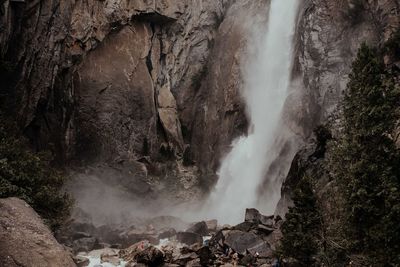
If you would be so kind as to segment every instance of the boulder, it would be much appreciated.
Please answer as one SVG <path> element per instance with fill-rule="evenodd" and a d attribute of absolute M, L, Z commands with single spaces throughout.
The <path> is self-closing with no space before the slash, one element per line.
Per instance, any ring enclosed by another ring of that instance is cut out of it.
<path fill-rule="evenodd" d="M 102 248 L 97 238 L 93 237 L 84 237 L 73 241 L 72 248 L 75 253 L 82 252 L 88 252 L 93 250 Z"/>
<path fill-rule="evenodd" d="M 174 258 L 173 261 L 174 264 L 178 264 L 180 266 L 186 266 L 187 263 L 192 261 L 193 260 L 198 258 L 197 254 L 193 252 L 189 253 L 178 255 L 178 257 Z"/>
<path fill-rule="evenodd" d="M 224 244 L 228 246 L 240 254 L 244 255 L 247 251 L 254 255 L 258 252 L 261 257 L 268 257 L 272 255 L 272 251 L 269 244 L 264 241 L 258 236 L 253 233 L 239 231 L 237 230 L 233 230 L 226 233 L 225 238 Z"/>
<path fill-rule="evenodd" d="M 256 261 L 256 258 L 251 254 L 246 254 L 244 257 L 239 260 L 239 264 L 245 266 L 253 266 Z"/>
<path fill-rule="evenodd" d="M 188 223 L 184 222 L 184 221 L 177 217 L 171 216 L 159 216 L 148 220 L 144 223 L 149 224 L 153 224 L 154 228 L 159 230 L 162 229 L 169 228 L 173 228 L 177 230 L 178 231 L 184 230 L 184 229 L 188 228 Z"/>
<path fill-rule="evenodd" d="M 78 267 L 84 267 L 88 266 L 90 262 L 88 258 L 86 257 L 80 256 L 82 255 L 76 255 L 78 256 L 74 256 L 73 259 L 75 263 L 77 266 Z"/>
<path fill-rule="evenodd" d="M 196 259 L 189 261 L 186 265 L 186 267 L 200 267 L 204 265 L 201 265 L 200 260 L 200 259 Z"/>
<path fill-rule="evenodd" d="M 258 234 L 264 235 L 268 235 L 272 233 L 275 229 L 271 227 L 269 227 L 263 224 L 259 224 L 256 229 Z"/>
<path fill-rule="evenodd" d="M 212 252 L 208 246 L 204 246 L 201 248 L 196 252 L 199 257 L 200 263 L 203 266 L 209 266 L 210 264 L 211 261 L 212 263 L 213 256 Z"/>
<path fill-rule="evenodd" d="M 207 236 L 209 234 L 208 227 L 206 223 L 207 222 L 202 221 L 197 223 L 196 223 L 186 230 L 186 232 L 190 232 L 195 233 L 201 236 Z"/>
<path fill-rule="evenodd" d="M 163 265 L 164 259 L 164 254 L 160 250 L 156 248 L 151 246 L 142 251 L 139 252 L 136 256 L 136 262 L 139 263 L 145 264 L 150 267 L 154 267 Z"/>
<path fill-rule="evenodd" d="M 245 218 L 245 222 L 250 222 L 260 224 L 260 223 L 268 226 L 272 227 L 274 223 L 274 216 L 267 216 L 263 215 L 256 209 L 246 209 Z"/>
<path fill-rule="evenodd" d="M 103 225 L 98 227 L 97 227 L 95 232 L 97 237 L 98 237 L 104 242 L 114 245 L 123 243 L 124 239 L 124 236 L 121 236 L 121 234 L 122 230 L 118 229 L 116 229 L 113 227 L 109 225 Z"/>
<path fill-rule="evenodd" d="M 165 229 L 159 233 L 158 238 L 159 239 L 164 239 L 169 238 L 175 236 L 177 232 L 176 231 L 174 228 L 167 228 L 169 229 Z"/>
<path fill-rule="evenodd" d="M 245 232 L 249 232 L 251 230 L 256 228 L 258 224 L 254 222 L 246 221 L 244 222 L 239 224 L 235 226 L 234 227 L 235 230 L 237 230 Z"/>
<path fill-rule="evenodd" d="M 83 238 L 89 238 L 92 236 L 88 233 L 84 232 L 76 232 L 72 234 L 71 238 L 74 240 L 75 240 Z"/>
<path fill-rule="evenodd" d="M 131 246 L 130 247 L 119 251 L 119 254 L 120 258 L 121 258 L 128 262 L 132 262 L 135 261 L 136 256 L 139 252 L 144 250 L 145 249 L 149 246 L 149 243 L 145 241 L 141 241 Z"/>
<path fill-rule="evenodd" d="M 17 198 L 8 198 L 0 200 L 0 266 L 9 267 L 29 266 L 52 267 L 56 266 L 71 267 L 76 266 L 70 254 L 56 240 L 47 226 L 43 222 L 37 213 L 24 201 Z"/>
<path fill-rule="evenodd" d="M 101 262 L 102 263 L 107 262 L 105 263 L 109 263 L 115 266 L 116 266 L 120 265 L 121 259 L 120 261 L 118 250 L 114 249 L 106 248 L 108 249 L 104 249 L 100 256 Z"/>
<path fill-rule="evenodd" d="M 178 232 L 177 235 L 177 239 L 179 242 L 190 246 L 191 245 L 198 243 L 202 244 L 203 240 L 202 236 L 198 234 L 190 232 Z"/>
<path fill-rule="evenodd" d="M 216 220 L 208 220 L 207 222 L 206 220 L 207 227 L 209 231 L 216 231 L 218 226 L 218 221 Z"/>
<path fill-rule="evenodd" d="M 159 240 L 157 236 L 138 230 L 133 230 L 126 233 L 122 233 L 121 236 L 122 243 L 121 243 L 123 247 L 127 247 L 131 246 L 131 245 L 141 241 L 146 240 L 150 243 L 154 245 L 157 245 L 159 242 Z"/>
<path fill-rule="evenodd" d="M 160 266 L 164 261 L 165 256 L 163 252 L 156 248 L 150 245 L 149 242 L 142 241 L 137 243 L 126 249 L 119 251 L 119 257 L 123 259 L 132 265 L 135 262 L 140 264 L 144 264 L 151 267 L 154 266 Z"/>
<path fill-rule="evenodd" d="M 278 229 L 276 229 L 269 235 L 265 238 L 263 239 L 270 244 L 272 250 L 276 250 L 279 244 L 280 244 L 280 240 L 281 240 L 283 236 L 281 231 L 278 227 Z"/>

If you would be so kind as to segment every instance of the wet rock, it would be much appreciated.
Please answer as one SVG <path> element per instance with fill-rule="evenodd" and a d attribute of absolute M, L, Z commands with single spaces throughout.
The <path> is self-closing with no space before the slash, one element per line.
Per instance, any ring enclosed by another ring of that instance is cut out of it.
<path fill-rule="evenodd" d="M 157 245 L 159 242 L 158 236 L 151 234 L 149 234 L 140 230 L 133 230 L 129 232 L 121 234 L 121 240 L 123 240 L 121 243 L 123 247 L 128 247 L 138 242 L 143 241 L 145 240 L 154 245 Z"/>
<path fill-rule="evenodd" d="M 239 264 L 245 266 L 251 266 L 256 262 L 256 258 L 251 254 L 247 254 L 239 260 Z"/>
<path fill-rule="evenodd" d="M 254 209 L 246 209 L 245 216 L 245 222 L 259 222 L 260 218 L 260 214 L 261 215 L 258 210 Z"/>
<path fill-rule="evenodd" d="M 262 224 L 259 224 L 256 229 L 257 231 L 257 233 L 259 233 L 263 235 L 268 235 L 272 233 L 275 229 Z"/>
<path fill-rule="evenodd" d="M 133 245 L 128 248 L 120 250 L 119 253 L 119 257 L 123 259 L 128 262 L 132 262 L 134 261 L 137 254 L 144 249 L 144 246 L 143 242 L 139 242 Z"/>
<path fill-rule="evenodd" d="M 161 248 L 165 256 L 165 262 L 170 263 L 174 262 L 174 259 L 177 259 L 181 253 L 177 246 L 175 245 L 167 244 L 169 245 L 164 246 Z"/>
<path fill-rule="evenodd" d="M 135 262 L 137 263 L 144 264 L 148 266 L 159 266 L 164 262 L 165 256 L 163 252 L 153 246 L 148 243 L 150 242 L 142 241 L 135 244 L 128 248 L 119 251 L 119 257 L 131 264 Z"/>
<path fill-rule="evenodd" d="M 258 224 L 254 222 L 245 221 L 245 222 L 239 224 L 235 226 L 234 227 L 235 230 L 237 230 L 245 232 L 249 232 L 251 230 L 256 228 Z"/>
<path fill-rule="evenodd" d="M 147 266 L 154 267 L 162 265 L 164 261 L 164 254 L 160 250 L 156 248 L 151 246 L 142 251 L 141 251 L 137 254 L 135 258 L 138 264 L 139 263 L 146 264 Z"/>
<path fill-rule="evenodd" d="M 256 209 L 246 209 L 245 218 L 245 222 L 250 222 L 260 224 L 260 223 L 268 226 L 272 227 L 274 223 L 274 216 L 267 216 L 263 215 Z"/>
<path fill-rule="evenodd" d="M 88 266 L 90 262 L 88 258 L 78 255 L 76 256 L 74 256 L 73 259 L 77 267 L 84 267 Z"/>
<path fill-rule="evenodd" d="M 272 255 L 272 251 L 269 245 L 258 236 L 253 233 L 244 232 L 235 230 L 226 232 L 225 239 L 224 244 L 225 244 L 240 254 L 245 255 L 247 251 L 254 255 L 258 252 L 261 257 L 268 257 Z"/>
<path fill-rule="evenodd" d="M 208 228 L 206 222 L 202 221 L 197 223 L 196 223 L 192 226 L 186 230 L 186 232 L 190 232 L 195 233 L 201 236 L 207 236 L 209 233 Z"/>
<path fill-rule="evenodd" d="M 178 256 L 179 257 L 173 259 L 173 263 L 177 264 L 181 266 L 184 266 L 189 262 L 193 260 L 198 258 L 197 254 L 195 252 L 191 252 L 191 253 L 182 254 Z"/>
<path fill-rule="evenodd" d="M 73 240 L 75 240 L 83 238 L 88 238 L 92 237 L 89 233 L 81 232 L 77 232 L 72 235 Z"/>
<path fill-rule="evenodd" d="M 276 228 L 271 234 L 264 238 L 264 240 L 270 244 L 272 250 L 276 250 L 283 236 L 281 231 L 280 228 Z"/>
<path fill-rule="evenodd" d="M 104 262 L 109 263 L 115 266 L 117 266 L 120 264 L 119 251 L 115 249 L 111 249 L 107 248 L 109 249 L 104 249 L 100 256 L 101 262 L 104 263 Z"/>
<path fill-rule="evenodd" d="M 205 246 L 201 248 L 196 252 L 199 257 L 200 263 L 203 266 L 208 266 L 212 261 L 214 257 L 213 256 L 212 252 L 208 246 Z"/>
<path fill-rule="evenodd" d="M 163 230 L 163 231 L 159 233 L 158 238 L 159 239 L 164 239 L 169 238 L 175 236 L 177 232 L 176 231 L 174 228 L 168 228 L 170 229 Z"/>
<path fill-rule="evenodd" d="M 81 238 L 74 241 L 73 242 L 72 248 L 75 253 L 80 252 L 88 252 L 93 250 L 102 248 L 97 238 L 93 237 L 84 237 L 86 238 Z"/>
<path fill-rule="evenodd" d="M 95 236 L 96 236 L 102 240 L 104 242 L 115 245 L 117 244 L 121 244 L 122 243 L 124 239 L 122 235 L 121 237 L 121 230 L 118 229 L 109 225 L 103 225 L 98 227 L 97 227 L 95 231 Z"/>
<path fill-rule="evenodd" d="M 207 222 L 206 220 L 207 227 L 209 231 L 216 231 L 218 226 L 218 221 L 216 220 L 208 220 Z"/>
<path fill-rule="evenodd" d="M 201 244 L 203 243 L 203 239 L 201 235 L 195 233 L 189 232 L 178 232 L 177 235 L 177 240 L 181 243 L 188 245 L 192 245 L 197 243 Z"/>
<path fill-rule="evenodd" d="M 202 264 L 201 266 L 200 259 L 195 259 L 191 261 L 189 261 L 186 265 L 186 267 L 199 267 L 203 266 Z"/>

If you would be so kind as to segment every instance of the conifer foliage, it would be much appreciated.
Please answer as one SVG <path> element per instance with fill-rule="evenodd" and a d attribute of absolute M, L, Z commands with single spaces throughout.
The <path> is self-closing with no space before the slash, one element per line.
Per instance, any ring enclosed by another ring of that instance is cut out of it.
<path fill-rule="evenodd" d="M 396 147 L 393 135 L 399 115 L 398 110 L 400 97 L 399 88 L 395 81 L 394 76 L 386 71 L 378 52 L 363 44 L 354 63 L 348 86 L 343 103 L 340 135 L 332 145 L 333 149 L 329 168 L 341 188 L 345 201 L 346 232 L 350 245 L 350 253 L 366 255 L 370 264 L 396 265 L 400 263 L 400 153 Z"/>
<path fill-rule="evenodd" d="M 318 250 L 318 242 L 317 244 L 321 223 L 321 217 L 317 207 L 317 202 L 310 181 L 307 177 L 303 177 L 297 185 L 297 187 L 293 195 L 294 206 L 290 208 L 285 221 L 282 226 L 283 237 L 280 249 L 280 253 L 286 257 L 289 257 L 295 259 L 303 266 L 311 266 L 314 262 L 314 256 Z"/>

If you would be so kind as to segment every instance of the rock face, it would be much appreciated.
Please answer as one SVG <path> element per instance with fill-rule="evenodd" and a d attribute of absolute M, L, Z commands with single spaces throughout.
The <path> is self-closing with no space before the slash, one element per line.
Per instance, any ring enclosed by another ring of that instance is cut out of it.
<path fill-rule="evenodd" d="M 316 126 L 325 121 L 335 109 L 346 87 L 352 63 L 362 42 L 372 45 L 381 45 L 390 38 L 400 26 L 399 12 L 400 8 L 398 0 L 372 1 L 357 1 L 362 3 L 356 6 L 356 0 L 344 0 L 327 2 L 322 0 L 308 0 L 303 2 L 300 12 L 295 40 L 296 46 L 292 93 L 287 102 L 285 116 L 285 120 L 290 129 L 298 135 L 308 138 Z"/>
<path fill-rule="evenodd" d="M 146 1 L 142 0 L 128 1 L 64 1 L 56 0 L 40 5 L 36 2 L 18 2 L 6 0 L 1 2 L 0 19 L 4 29 L 0 35 L 0 58 L 16 65 L 15 106 L 20 124 L 37 149 L 51 148 L 60 160 L 77 159 L 91 162 L 110 161 L 122 157 L 137 160 L 147 155 L 152 163 L 164 160 L 180 160 L 185 153 L 186 163 L 201 167 L 193 172 L 196 177 L 202 176 L 206 180 L 212 180 L 221 155 L 226 151 L 233 138 L 247 130 L 247 121 L 239 91 L 242 86 L 240 64 L 247 54 L 246 41 L 251 35 L 253 26 L 265 21 L 267 10 L 265 1 L 237 1 L 233 0 L 213 1 Z"/>
<path fill-rule="evenodd" d="M 207 0 L 203 1 L 160 1 L 154 0 L 116 1 L 112 0 L 68 1 L 55 0 L 41 4 L 37 1 L 18 2 L 8 0 L 1 1 L 0 24 L 0 60 L 10 62 L 15 68 L 15 80 L 5 92 L 16 92 L 7 97 L 14 100 L 14 109 L 22 129 L 37 150 L 51 149 L 61 163 L 70 162 L 99 169 L 100 174 L 112 168 L 119 169 L 121 162 L 137 163 L 141 168 L 136 167 L 121 181 L 137 191 L 136 180 L 143 186 L 142 195 L 147 195 L 150 182 L 167 191 L 181 202 L 200 198 L 215 181 L 216 173 L 221 157 L 227 150 L 233 138 L 247 131 L 247 121 L 240 93 L 242 85 L 240 64 L 246 57 L 246 43 L 251 34 L 253 26 L 264 23 L 268 9 L 264 1 Z M 120 187 L 131 193 L 131 189 Z M 74 194 L 77 188 L 70 188 Z"/>
<path fill-rule="evenodd" d="M 0 199 L 0 266 L 8 267 L 27 266 L 41 266 L 45 267 L 62 266 L 71 267 L 76 266 L 68 252 L 56 241 L 51 232 L 43 223 L 41 219 L 27 203 L 17 198 L 8 198 L 6 199 Z"/>
<path fill-rule="evenodd" d="M 354 0 L 327 1 L 319 0 L 305 0 L 301 5 L 295 39 L 296 45 L 291 92 L 286 102 L 283 118 L 285 125 L 290 132 L 294 133 L 295 137 L 296 149 L 285 156 L 280 158 L 280 162 L 288 162 L 282 180 L 287 180 L 282 189 L 284 193 L 277 209 L 277 213 L 283 215 L 291 203 L 289 191 L 290 185 L 299 178 L 294 177 L 298 169 L 308 169 L 304 166 L 307 157 L 311 155 L 309 148 L 315 145 L 310 142 L 315 127 L 326 122 L 335 110 L 347 85 L 352 63 L 360 46 L 364 42 L 370 45 L 382 46 L 400 27 L 400 19 L 398 15 L 400 11 L 399 2 L 395 0 L 375 1 L 358 1 L 362 5 L 356 5 Z M 308 151 L 304 150 L 304 145 Z"/>
<path fill-rule="evenodd" d="M 190 113 L 193 103 L 189 102 L 197 91 L 191 79 L 203 69 L 211 50 L 212 42 L 229 4 L 227 0 L 194 2 L 190 1 L 146 1 L 142 0 L 128 1 L 62 1 L 56 0 L 42 5 L 35 2 L 2 1 L 0 17 L 4 30 L 1 34 L 1 59 L 17 64 L 21 74 L 17 79 L 16 109 L 20 110 L 19 119 L 23 128 L 27 129 L 38 148 L 45 147 L 50 140 L 58 147 L 60 155 L 67 157 L 76 156 L 75 152 L 86 151 L 92 156 L 110 158 L 123 154 L 135 154 L 144 155 L 159 152 L 161 144 L 165 143 L 176 153 L 183 153 L 184 145 L 180 116 L 188 125 L 193 117 L 184 116 L 181 110 Z"/>

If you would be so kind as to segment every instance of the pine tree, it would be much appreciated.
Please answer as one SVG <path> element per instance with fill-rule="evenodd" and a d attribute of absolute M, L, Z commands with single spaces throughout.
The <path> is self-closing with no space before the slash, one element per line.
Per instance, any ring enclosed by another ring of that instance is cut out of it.
<path fill-rule="evenodd" d="M 378 52 L 363 44 L 360 49 L 353 66 L 349 84 L 343 101 L 342 112 L 341 130 L 339 138 L 335 141 L 330 166 L 331 172 L 340 185 L 346 204 L 346 212 L 345 217 L 348 240 L 351 244 L 349 253 L 367 255 L 371 264 L 376 264 L 380 266 L 400 264 L 399 256 L 400 234 L 400 154 L 392 137 L 398 117 L 398 109 L 400 96 L 399 89 L 391 75 L 387 73 Z"/>
<path fill-rule="evenodd" d="M 314 262 L 314 257 L 318 251 L 318 245 L 317 243 L 319 232 L 321 225 L 321 217 L 317 207 L 317 202 L 310 181 L 306 176 L 299 181 L 294 192 L 293 197 L 294 206 L 289 208 L 289 211 L 286 215 L 286 219 L 282 226 L 283 237 L 281 241 L 281 247 L 279 248 L 279 252 L 283 257 L 294 258 L 303 266 L 311 266 Z"/>

